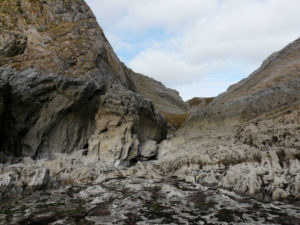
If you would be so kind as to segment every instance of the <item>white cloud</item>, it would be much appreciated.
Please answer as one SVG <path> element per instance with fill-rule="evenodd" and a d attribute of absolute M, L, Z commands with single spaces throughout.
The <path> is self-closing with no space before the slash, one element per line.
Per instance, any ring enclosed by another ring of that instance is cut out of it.
<path fill-rule="evenodd" d="M 216 86 L 218 87 L 218 91 L 220 91 L 224 92 L 232 83 L 229 81 L 209 82 L 205 82 L 205 79 L 204 82 L 196 82 L 191 84 L 185 85 L 178 85 L 173 87 L 180 92 L 185 94 L 185 98 L 186 100 L 191 99 L 194 97 L 195 97 L 195 90 L 197 90 L 201 97 L 213 97 L 217 95 L 218 94 L 216 91 Z"/>
<path fill-rule="evenodd" d="M 300 0 L 294 0 L 178 0 L 149 0 L 145 1 L 137 0 L 87 0 L 96 15 L 100 24 L 108 34 L 114 48 L 136 52 L 131 59 L 123 59 L 136 71 L 153 77 L 170 87 L 179 87 L 182 95 L 185 99 L 190 95 L 199 96 L 204 93 L 205 86 L 197 85 L 204 81 L 209 82 L 206 77 L 216 74 L 224 74 L 219 82 L 207 83 L 206 87 L 211 87 L 209 93 L 218 93 L 224 90 L 223 86 L 230 81 L 237 82 L 231 76 L 238 71 L 245 72 L 256 69 L 265 57 L 273 52 L 279 50 L 287 44 L 300 36 L 299 24 L 300 18 Z M 144 37 L 145 45 L 139 45 L 139 51 L 135 51 L 134 41 L 129 43 L 124 37 L 129 34 L 138 38 L 142 36 L 150 30 L 158 28 L 165 31 L 168 35 L 167 39 L 157 40 L 151 36 Z"/>

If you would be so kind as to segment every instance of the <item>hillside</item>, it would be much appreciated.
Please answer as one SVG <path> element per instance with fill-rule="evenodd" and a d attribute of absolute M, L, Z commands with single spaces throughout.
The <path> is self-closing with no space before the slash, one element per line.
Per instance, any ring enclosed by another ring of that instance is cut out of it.
<path fill-rule="evenodd" d="M 254 72 L 247 78 L 232 86 L 224 93 L 218 96 L 204 111 L 199 114 L 194 114 L 190 119 L 190 125 L 187 125 L 189 130 L 194 124 L 196 129 L 208 126 L 215 126 L 216 128 L 220 126 L 233 126 L 257 117 L 265 113 L 270 112 L 284 106 L 288 106 L 296 101 L 300 99 L 300 94 L 299 90 L 300 84 L 300 39 L 297 39 L 280 51 L 273 54 L 264 61 L 259 69 Z M 198 121 L 196 124 L 193 122 Z"/>

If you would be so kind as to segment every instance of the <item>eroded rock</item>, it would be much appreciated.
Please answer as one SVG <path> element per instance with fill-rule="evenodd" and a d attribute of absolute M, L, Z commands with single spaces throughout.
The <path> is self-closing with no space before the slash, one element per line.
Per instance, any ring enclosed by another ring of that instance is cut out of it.
<path fill-rule="evenodd" d="M 20 72 L 10 69 L 2 69 L 0 71 L 1 80 L 6 82 L 9 87 L 11 87 L 11 91 L 6 97 L 6 105 L 4 113 L 6 118 L 2 125 L 1 140 L 2 138 L 2 147 L 5 152 L 18 156 L 41 157 L 47 157 L 52 152 L 71 152 L 82 147 L 86 144 L 92 130 L 93 117 L 97 106 L 97 93 L 101 93 L 103 87 L 90 79 L 85 79 L 65 77 L 54 75 L 47 75 L 41 74 L 33 70 L 28 70 Z"/>

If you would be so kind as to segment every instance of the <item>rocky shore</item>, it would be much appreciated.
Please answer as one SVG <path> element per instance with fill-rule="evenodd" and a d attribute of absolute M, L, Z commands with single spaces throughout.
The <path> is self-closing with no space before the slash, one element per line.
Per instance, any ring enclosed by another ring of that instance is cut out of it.
<path fill-rule="evenodd" d="M 185 103 L 180 97 L 178 92 L 167 88 L 161 83 L 127 68 L 118 58 L 111 47 L 91 10 L 83 0 L 69 1 L 50 0 L 38 1 L 25 0 L 7 1 L 0 1 L 0 224 L 22 225 L 37 224 L 217 224 L 300 224 L 300 69 L 300 38 L 280 51 L 273 54 L 263 62 L 262 66 L 247 78 L 232 86 L 224 93 L 214 98 L 195 98 Z"/>

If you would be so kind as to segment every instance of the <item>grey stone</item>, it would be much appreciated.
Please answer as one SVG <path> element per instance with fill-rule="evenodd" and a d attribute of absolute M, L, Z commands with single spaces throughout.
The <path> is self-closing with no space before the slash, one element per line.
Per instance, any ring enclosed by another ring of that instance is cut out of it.
<path fill-rule="evenodd" d="M 300 135 L 299 131 L 300 117 L 300 80 L 299 76 L 300 56 L 300 39 L 297 39 L 282 50 L 272 55 L 263 62 L 262 66 L 247 78 L 232 86 L 224 93 L 220 95 L 199 111 L 193 112 L 188 120 L 172 139 L 162 142 L 159 148 L 158 157 L 161 169 L 167 174 L 172 174 L 183 179 L 232 190 L 238 193 L 255 197 L 264 200 L 276 200 L 290 198 L 299 198 L 299 180 L 298 176 L 300 167 L 299 148 Z"/>
<path fill-rule="evenodd" d="M 49 177 L 49 170 L 44 168 L 40 168 L 42 169 L 38 169 L 35 171 L 35 175 L 32 178 L 32 179 L 29 184 L 29 188 L 34 190 L 43 188 L 46 184 L 47 185 Z"/>
<path fill-rule="evenodd" d="M 154 157 L 157 153 L 158 147 L 157 143 L 154 141 L 148 141 L 144 143 L 139 147 L 139 152 L 142 160 L 147 160 Z"/>

